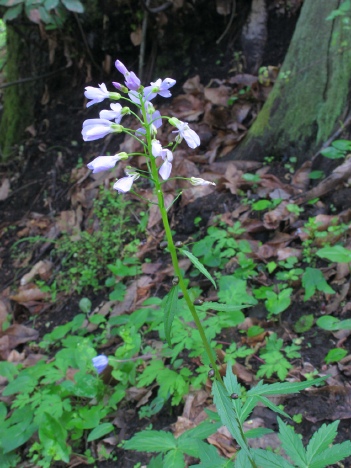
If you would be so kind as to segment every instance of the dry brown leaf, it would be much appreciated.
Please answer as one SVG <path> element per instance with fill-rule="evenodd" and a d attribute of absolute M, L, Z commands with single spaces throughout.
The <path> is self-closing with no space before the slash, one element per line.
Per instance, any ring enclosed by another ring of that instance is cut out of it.
<path fill-rule="evenodd" d="M 309 390 L 309 396 L 311 399 L 311 404 L 308 413 L 305 414 L 306 419 L 314 423 L 318 421 L 329 420 L 334 421 L 338 419 L 351 419 L 351 387 L 344 387 L 340 385 L 336 386 L 337 385 L 329 386 L 331 385 L 317 389 Z M 298 407 L 296 413 L 300 412 Z"/>
<path fill-rule="evenodd" d="M 306 191 L 309 187 L 310 181 L 309 175 L 311 171 L 312 163 L 311 161 L 306 161 L 295 173 L 292 178 L 291 183 L 293 185 L 302 191 Z"/>
<path fill-rule="evenodd" d="M 196 93 L 203 93 L 204 91 L 204 87 L 200 82 L 200 77 L 201 76 L 197 75 L 196 76 L 187 80 L 182 87 L 186 94 L 198 92 Z"/>
<path fill-rule="evenodd" d="M 278 261 L 283 261 L 290 257 L 296 257 L 299 259 L 303 258 L 302 257 L 302 250 L 300 249 L 298 249 L 286 247 L 287 248 L 278 249 L 277 252 L 278 257 Z"/>
<path fill-rule="evenodd" d="M 18 324 L 14 324 L 7 328 L 5 332 L 1 333 L 9 338 L 9 345 L 10 349 L 13 349 L 21 343 L 25 343 L 29 341 L 35 341 L 39 337 L 39 333 L 37 330 Z"/>
<path fill-rule="evenodd" d="M 204 112 L 204 105 L 203 101 L 191 94 L 187 94 L 183 95 L 180 95 L 173 99 L 173 101 L 169 111 L 171 115 L 181 119 L 185 119 L 192 122 L 197 120 Z"/>
<path fill-rule="evenodd" d="M 220 87 L 216 88 L 205 88 L 204 91 L 205 98 L 211 102 L 212 104 L 226 107 L 228 106 L 229 92 L 228 88 L 226 86 L 222 85 Z"/>
<path fill-rule="evenodd" d="M 6 361 L 10 353 L 10 341 L 9 337 L 5 335 L 5 336 L 0 337 L 0 359 L 4 361 Z"/>
<path fill-rule="evenodd" d="M 29 354 L 25 360 L 23 362 L 23 367 L 26 368 L 35 366 L 40 360 L 46 360 L 47 356 L 46 356 L 42 354 Z"/>
<path fill-rule="evenodd" d="M 7 178 L 6 178 L 2 180 L 2 183 L 0 189 L 0 200 L 5 200 L 8 196 L 10 189 L 10 180 Z"/>
<path fill-rule="evenodd" d="M 25 131 L 29 132 L 33 137 L 35 137 L 37 133 L 36 128 L 35 130 L 34 124 L 31 125 L 25 128 Z"/>
<path fill-rule="evenodd" d="M 151 205 L 149 212 L 149 216 L 147 228 L 149 229 L 156 225 L 162 218 L 160 210 L 158 206 L 159 205 Z M 164 195 L 164 203 L 166 208 L 170 206 L 174 200 L 174 196 L 172 194 L 166 193 Z M 151 201 L 157 202 L 157 195 L 154 195 L 151 199 Z"/>
<path fill-rule="evenodd" d="M 345 283 L 342 288 L 340 292 L 341 293 L 336 294 L 335 298 L 334 298 L 333 302 L 332 302 L 326 306 L 326 310 L 325 312 L 326 314 L 330 314 L 338 309 L 338 308 L 340 304 L 346 297 L 348 293 L 350 287 L 350 283 Z"/>
<path fill-rule="evenodd" d="M 21 286 L 19 290 L 19 291 L 16 295 L 10 296 L 11 299 L 17 302 L 25 303 L 26 302 L 35 301 L 39 301 L 44 299 L 48 299 L 52 296 L 51 295 L 50 293 L 41 291 L 37 286 L 33 285 L 29 284 L 31 285 Z"/>
<path fill-rule="evenodd" d="M 141 28 L 140 27 L 138 28 L 130 34 L 130 39 L 134 46 L 137 46 L 141 44 L 142 32 Z"/>
<path fill-rule="evenodd" d="M 156 273 L 156 272 L 162 265 L 162 263 L 144 263 L 141 267 L 143 273 L 147 275 L 150 275 Z"/>
<path fill-rule="evenodd" d="M 270 230 L 277 229 L 279 226 L 280 222 L 289 219 L 292 221 L 292 218 L 296 219 L 296 214 L 289 212 L 286 206 L 288 203 L 287 201 L 283 201 L 283 202 L 279 204 L 277 208 L 264 214 L 263 219 L 263 224 L 265 228 Z"/>
<path fill-rule="evenodd" d="M 35 276 L 39 275 L 42 280 L 44 280 L 48 278 L 48 274 L 51 270 L 53 266 L 52 262 L 48 260 L 43 260 L 45 261 L 40 261 L 34 265 L 30 271 L 21 278 L 20 284 L 23 286 L 29 283 Z"/>

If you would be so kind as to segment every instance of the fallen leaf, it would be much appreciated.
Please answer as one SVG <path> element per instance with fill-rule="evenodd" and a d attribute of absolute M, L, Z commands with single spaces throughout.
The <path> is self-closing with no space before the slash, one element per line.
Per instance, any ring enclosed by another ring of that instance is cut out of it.
<path fill-rule="evenodd" d="M 137 46 L 141 44 L 142 32 L 141 28 L 140 27 L 138 28 L 130 34 L 130 39 L 134 46 Z"/>
<path fill-rule="evenodd" d="M 33 301 L 39 301 L 45 299 L 49 299 L 52 295 L 48 292 L 44 292 L 40 290 L 37 286 L 31 285 L 26 285 L 26 287 L 30 286 L 30 288 L 26 289 L 21 289 L 25 287 L 21 286 L 19 291 L 16 295 L 10 296 L 10 299 L 14 300 L 14 301 L 23 303 Z"/>
<path fill-rule="evenodd" d="M 6 178 L 2 180 L 2 183 L 0 189 L 0 199 L 1 201 L 6 199 L 8 196 L 10 188 L 10 180 Z"/>
<path fill-rule="evenodd" d="M 36 341 L 39 336 L 39 332 L 37 330 L 18 324 L 14 324 L 7 328 L 6 331 L 1 334 L 4 335 L 9 339 L 9 345 L 10 349 L 16 348 L 19 344 L 28 342 L 29 341 Z"/>
<path fill-rule="evenodd" d="M 48 260 L 43 260 L 45 261 L 40 261 L 34 265 L 30 271 L 21 278 L 20 284 L 23 286 L 29 283 L 35 276 L 39 275 L 42 280 L 47 279 L 47 274 L 49 273 L 53 266 L 52 262 Z"/>
<path fill-rule="evenodd" d="M 222 85 L 220 87 L 216 88 L 205 88 L 204 92 L 205 98 L 211 102 L 212 104 L 226 107 L 228 106 L 229 92 L 228 88 L 226 86 Z"/>
<path fill-rule="evenodd" d="M 200 77 L 201 76 L 197 75 L 192 78 L 190 78 L 184 83 L 182 87 L 185 92 L 185 93 L 189 94 L 190 93 L 203 93 L 204 91 L 204 87 L 200 82 Z"/>

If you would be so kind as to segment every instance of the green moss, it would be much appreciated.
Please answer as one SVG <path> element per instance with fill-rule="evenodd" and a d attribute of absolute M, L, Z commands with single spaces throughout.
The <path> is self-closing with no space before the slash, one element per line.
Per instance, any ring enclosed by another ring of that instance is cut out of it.
<path fill-rule="evenodd" d="M 1 120 L 0 137 L 0 147 L 5 158 L 9 155 L 14 144 L 19 143 L 23 137 L 24 129 L 33 123 L 34 102 L 32 89 L 33 83 L 23 83 L 5 88 L 4 93 L 4 112 Z M 7 28 L 7 53 L 8 55 L 6 68 L 7 80 L 9 82 L 15 81 L 24 77 L 21 72 L 26 54 L 26 47 L 20 35 L 9 25 Z M 23 73 L 29 73 L 25 69 Z"/>
<path fill-rule="evenodd" d="M 326 17 L 334 10 L 338 8 L 339 0 L 331 0 L 327 2 L 315 2 L 315 0 L 305 0 L 280 76 L 289 74 L 289 81 L 279 79 L 249 132 L 244 144 L 238 147 L 235 158 L 260 159 L 270 154 L 295 156 L 302 162 L 311 156 L 339 125 L 339 121 L 345 110 L 350 89 L 349 78 L 351 74 L 351 50 L 346 50 L 342 53 L 338 53 L 341 49 L 341 42 L 346 42 L 347 47 L 351 47 L 351 30 L 342 30 L 340 18 L 333 21 L 326 21 Z M 339 31 L 338 39 L 333 47 L 331 39 L 335 31 Z"/>

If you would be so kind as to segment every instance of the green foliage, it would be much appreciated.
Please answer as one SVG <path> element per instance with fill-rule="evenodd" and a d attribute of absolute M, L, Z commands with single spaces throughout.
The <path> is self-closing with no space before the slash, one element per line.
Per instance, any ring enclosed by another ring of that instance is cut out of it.
<path fill-rule="evenodd" d="M 266 347 L 261 349 L 260 355 L 264 359 L 265 363 L 261 365 L 257 373 L 257 377 L 263 377 L 265 374 L 269 379 L 275 371 L 280 379 L 281 380 L 285 380 L 289 370 L 292 367 L 288 360 L 284 357 L 282 348 L 283 348 L 283 339 L 277 339 L 276 333 L 272 333 L 268 339 L 266 337 Z M 294 344 L 293 345 L 284 349 L 287 358 L 293 358 L 300 357 L 298 351 L 300 347 Z"/>
<path fill-rule="evenodd" d="M 269 313 L 268 318 L 269 318 L 273 315 L 277 315 L 281 313 L 288 308 L 291 302 L 291 298 L 290 297 L 292 292 L 292 288 L 288 288 L 281 291 L 278 295 L 272 291 L 266 291 L 267 300 L 265 301 L 265 305 Z"/>
<path fill-rule="evenodd" d="M 326 330 L 333 331 L 343 330 L 347 330 L 351 329 L 351 319 L 349 319 L 341 321 L 335 317 L 327 315 L 328 316 L 323 316 L 319 318 L 318 319 L 316 323 L 318 326 Z"/>
<path fill-rule="evenodd" d="M 337 159 L 344 158 L 349 151 L 350 153 L 351 147 L 351 142 L 347 140 L 335 140 L 332 144 L 332 145 L 322 150 L 321 149 L 321 154 L 326 157 L 330 159 Z"/>
<path fill-rule="evenodd" d="M 335 292 L 328 284 L 323 276 L 322 272 L 318 269 L 314 268 L 310 268 L 308 267 L 302 277 L 302 283 L 305 290 L 305 294 L 304 301 L 310 299 L 317 290 L 323 292 L 327 294 L 335 294 Z"/>
<path fill-rule="evenodd" d="M 39 0 L 35 1 L 31 0 L 0 0 L 0 5 L 3 6 L 8 7 L 3 17 L 4 21 L 13 20 L 20 16 L 24 10 L 27 17 L 32 21 L 36 23 L 42 21 L 52 29 L 55 28 L 62 27 L 67 15 L 67 10 L 77 13 L 84 13 L 84 5 L 78 0 Z"/>
<path fill-rule="evenodd" d="M 332 362 L 337 362 L 344 358 L 347 354 L 347 350 L 337 348 L 330 350 L 325 358 L 326 363 L 329 364 Z"/>
<path fill-rule="evenodd" d="M 317 256 L 321 258 L 325 258 L 333 262 L 343 263 L 347 263 L 351 262 L 351 251 L 345 248 L 340 245 L 333 245 L 335 246 L 330 246 L 319 249 L 316 253 Z"/>
<path fill-rule="evenodd" d="M 311 328 L 313 324 L 314 318 L 313 314 L 308 314 L 310 315 L 305 315 L 301 316 L 295 324 L 294 327 L 294 331 L 297 333 L 303 333 L 307 331 Z"/>

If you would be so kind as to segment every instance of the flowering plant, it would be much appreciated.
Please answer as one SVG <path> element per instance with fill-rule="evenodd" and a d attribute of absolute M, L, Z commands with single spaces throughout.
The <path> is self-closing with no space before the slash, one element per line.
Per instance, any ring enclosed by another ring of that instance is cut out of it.
<path fill-rule="evenodd" d="M 99 88 L 87 87 L 84 95 L 90 100 L 88 107 L 107 98 L 114 100 L 124 100 L 136 106 L 141 115 L 119 104 L 111 104 L 111 110 L 100 111 L 100 118 L 86 120 L 83 124 L 82 136 L 85 141 L 92 141 L 103 137 L 111 133 L 125 133 L 132 136 L 142 145 L 143 153 L 133 153 L 129 155 L 124 152 L 110 156 L 99 156 L 87 165 L 94 173 L 113 168 L 120 161 L 134 155 L 145 156 L 148 171 L 144 171 L 127 166 L 125 170 L 126 176 L 119 179 L 114 183 L 113 188 L 120 193 L 132 192 L 139 197 L 144 198 L 132 190 L 133 184 L 141 177 L 149 180 L 157 196 L 157 202 L 147 201 L 159 207 L 167 239 L 167 246 L 172 259 L 175 274 L 172 283 L 172 288 L 166 298 L 164 310 L 164 326 L 167 342 L 171 347 L 171 333 L 173 320 L 177 313 L 178 294 L 180 289 L 194 320 L 202 340 L 207 356 L 203 361 L 211 368 L 207 374 L 213 379 L 212 392 L 221 423 L 226 426 L 241 448 L 234 465 L 231 461 L 223 463 L 217 453 L 207 449 L 204 443 L 198 441 L 202 466 L 228 466 L 238 468 L 262 468 L 298 466 L 302 468 L 320 468 L 340 460 L 351 453 L 351 443 L 345 442 L 334 449 L 328 447 L 336 435 L 336 425 L 323 426 L 314 434 L 306 451 L 292 428 L 279 419 L 279 435 L 284 451 L 293 461 L 293 465 L 280 455 L 269 451 L 250 448 L 247 437 L 259 437 L 271 431 L 266 429 L 249 431 L 250 435 L 244 433 L 243 424 L 259 402 L 287 418 L 290 418 L 281 408 L 273 404 L 267 397 L 271 395 L 295 393 L 326 379 L 322 377 L 313 381 L 304 382 L 265 384 L 261 381 L 244 395 L 230 364 L 227 365 L 227 373 L 223 380 L 216 363 L 216 356 L 207 339 L 196 310 L 196 305 L 201 305 L 202 301 L 192 301 L 188 292 L 178 264 L 177 251 L 188 257 L 196 267 L 216 286 L 215 281 L 199 260 L 179 243 L 174 244 L 167 214 L 170 206 L 166 207 L 162 190 L 163 183 L 171 178 L 173 154 L 176 147 L 184 139 L 191 149 L 200 146 L 200 137 L 189 127 L 188 123 L 161 115 L 154 107 L 151 101 L 158 95 L 166 98 L 171 96 L 170 89 L 176 82 L 170 78 L 156 80 L 146 87 L 142 86 L 138 77 L 117 59 L 115 66 L 124 76 L 124 85 L 117 82 L 112 83 L 119 92 L 109 92 L 105 84 L 100 84 Z M 125 448 L 137 450 L 150 450 L 150 438 L 154 436 L 154 443 L 160 437 L 160 450 L 169 451 L 170 457 L 183 450 L 181 437 L 166 449 L 163 448 L 163 439 L 157 431 L 148 431 L 145 437 L 141 431 L 125 444 Z M 164 148 L 157 138 L 157 130 L 161 127 L 163 119 L 167 119 L 169 123 L 175 127 L 175 141 Z M 126 128 L 121 124 L 123 116 L 129 114 L 134 115 L 141 125 L 137 130 Z M 238 310 L 238 305 L 208 303 L 210 309 L 228 312 Z M 105 356 L 99 356 L 93 359 L 93 365 L 99 375 L 109 363 Z M 194 177 L 188 178 L 174 176 L 187 180 L 193 185 L 206 185 L 215 183 Z M 213 433 L 213 428 L 209 428 L 209 434 Z M 127 94 L 123 97 L 120 92 Z"/>

